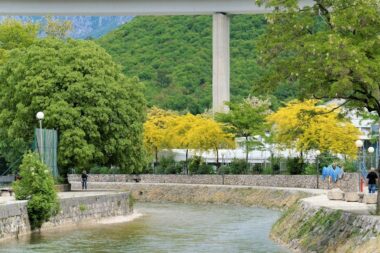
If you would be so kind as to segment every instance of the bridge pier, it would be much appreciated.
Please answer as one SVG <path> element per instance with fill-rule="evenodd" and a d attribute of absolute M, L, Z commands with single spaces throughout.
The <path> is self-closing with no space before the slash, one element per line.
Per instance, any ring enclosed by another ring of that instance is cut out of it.
<path fill-rule="evenodd" d="M 213 109 L 213 113 L 220 112 L 227 112 L 229 107 L 224 104 L 230 100 L 230 33 L 230 21 L 229 16 L 225 13 L 214 13 L 213 16 L 213 70 L 212 85 Z"/>

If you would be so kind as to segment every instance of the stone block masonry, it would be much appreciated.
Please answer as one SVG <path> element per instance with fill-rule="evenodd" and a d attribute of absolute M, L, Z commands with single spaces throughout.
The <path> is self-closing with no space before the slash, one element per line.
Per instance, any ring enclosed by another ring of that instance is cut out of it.
<path fill-rule="evenodd" d="M 60 212 L 43 225 L 41 229 L 46 230 L 65 225 L 75 225 L 84 223 L 87 224 L 92 221 L 108 217 L 119 216 L 130 214 L 132 211 L 129 205 L 129 193 L 84 193 L 73 192 L 69 193 L 60 193 Z M 0 241 L 3 239 L 16 238 L 21 235 L 27 234 L 31 232 L 27 210 L 27 201 L 9 201 L 0 205 Z"/>
<path fill-rule="evenodd" d="M 298 203 L 289 208 L 274 225 L 270 236 L 277 241 L 288 246 L 295 252 L 344 252 L 367 253 L 378 253 L 380 245 L 380 217 L 373 215 L 363 215 L 352 212 L 311 205 L 307 199 L 303 199 Z"/>
<path fill-rule="evenodd" d="M 358 173 L 346 173 L 343 178 L 336 183 L 330 183 L 326 180 L 317 179 L 317 175 L 223 175 L 162 175 L 144 174 L 138 175 L 142 183 L 167 183 L 190 184 L 233 185 L 257 186 L 276 187 L 307 188 L 314 189 L 328 189 L 339 188 L 346 192 L 354 192 L 358 191 Z M 121 183 L 130 182 L 134 182 L 135 175 L 127 175 L 119 174 L 115 175 L 89 174 L 89 185 L 92 182 L 117 182 Z M 80 182 L 80 175 L 68 175 L 69 182 Z"/>

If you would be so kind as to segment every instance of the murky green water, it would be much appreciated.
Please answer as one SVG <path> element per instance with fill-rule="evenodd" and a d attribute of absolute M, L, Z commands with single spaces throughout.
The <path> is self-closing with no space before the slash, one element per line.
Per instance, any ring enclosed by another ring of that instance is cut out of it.
<path fill-rule="evenodd" d="M 0 252 L 9 253 L 20 252 L 24 253 L 35 252 L 108 252 L 112 253 L 123 252 L 198 252 L 229 252 L 288 252 L 287 250 L 276 244 L 268 238 L 269 232 L 272 225 L 279 216 L 279 212 L 265 209 L 234 206 L 200 205 L 172 204 L 138 204 L 135 209 L 145 215 L 128 223 L 117 224 L 97 225 L 89 227 L 50 231 L 26 237 L 20 240 L 11 240 L 0 244 Z"/>

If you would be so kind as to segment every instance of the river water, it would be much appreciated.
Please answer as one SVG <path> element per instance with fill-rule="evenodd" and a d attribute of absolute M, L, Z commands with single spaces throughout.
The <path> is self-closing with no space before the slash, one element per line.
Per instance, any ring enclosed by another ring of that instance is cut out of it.
<path fill-rule="evenodd" d="M 266 209 L 226 205 L 195 205 L 166 203 L 162 204 L 145 203 L 136 205 L 135 211 L 144 215 L 134 220 L 126 223 L 94 225 L 47 231 L 40 234 L 36 233 L 17 240 L 10 240 L 0 243 L 0 253 L 61 252 L 71 252 L 75 253 L 82 252 L 100 253 L 107 252 L 111 253 L 126 252 L 179 252 L 183 253 L 192 252 L 198 253 L 225 252 L 231 253 L 236 252 L 289 252 L 284 248 L 278 245 L 268 238 L 271 226 L 279 216 L 279 212 Z"/>

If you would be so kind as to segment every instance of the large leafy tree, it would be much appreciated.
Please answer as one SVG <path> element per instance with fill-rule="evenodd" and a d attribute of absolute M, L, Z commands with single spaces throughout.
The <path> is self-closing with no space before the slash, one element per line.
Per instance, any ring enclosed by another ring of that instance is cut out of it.
<path fill-rule="evenodd" d="M 266 117 L 270 112 L 270 102 L 267 100 L 262 100 L 255 97 L 250 97 L 246 99 L 239 103 L 235 102 L 228 103 L 230 109 L 228 113 L 219 113 L 215 116 L 217 120 L 227 124 L 231 125 L 230 131 L 239 137 L 243 137 L 245 139 L 244 143 L 246 154 L 246 160 L 248 163 L 248 158 L 249 150 L 253 147 L 260 145 L 261 143 L 256 140 L 254 136 L 259 135 L 264 136 L 267 126 L 266 121 Z"/>
<path fill-rule="evenodd" d="M 316 106 L 318 101 L 314 100 L 308 100 L 303 102 L 295 101 L 290 102 L 284 107 L 280 109 L 276 112 L 268 116 L 268 122 L 273 125 L 273 138 L 274 142 L 282 145 L 287 148 L 294 148 L 300 152 L 306 152 L 310 150 L 319 150 L 323 152 L 330 152 L 336 154 L 342 154 L 354 157 L 357 153 L 355 142 L 359 137 L 360 131 L 346 119 L 342 118 L 337 112 L 332 112 L 330 107 Z"/>
<path fill-rule="evenodd" d="M 308 6 L 299 7 L 300 0 L 286 0 L 282 1 L 274 0 L 258 0 L 258 2 L 274 8 L 274 12 L 267 16 L 268 25 L 265 35 L 260 39 L 259 46 L 261 54 L 261 62 L 267 70 L 265 81 L 271 88 L 286 79 L 298 86 L 301 96 L 313 96 L 319 98 L 341 98 L 346 100 L 346 104 L 358 108 L 364 108 L 380 116 L 380 17 L 379 12 L 380 4 L 379 0 L 312 0 Z M 379 195 L 377 209 L 380 215 L 380 193 Z"/>
<path fill-rule="evenodd" d="M 380 112 L 379 70 L 380 62 L 380 41 L 378 36 L 380 32 L 380 17 L 379 13 L 380 3 L 376 0 L 355 0 L 351 1 L 339 0 L 332 1 L 322 0 L 314 0 L 312 6 L 308 6 L 301 9 L 296 5 L 299 1 L 288 0 L 284 1 L 267 1 L 268 5 L 277 7 L 273 13 L 267 16 L 268 24 L 266 32 L 259 40 L 261 62 L 269 69 L 265 76 L 267 84 L 276 85 L 286 80 L 299 84 L 301 95 L 331 98 L 340 98 L 347 99 L 351 104 L 366 108 L 371 111 Z"/>
<path fill-rule="evenodd" d="M 139 83 L 133 79 L 128 79 L 122 75 L 119 66 L 115 64 L 107 53 L 93 42 L 68 40 L 64 41 L 51 38 L 39 40 L 27 48 L 16 49 L 9 51 L 9 59 L 0 69 L 0 151 L 8 161 L 14 161 L 29 149 L 33 138 L 33 129 L 37 124 L 35 117 L 36 112 L 45 111 L 44 127 L 58 129 L 59 138 L 58 157 L 59 167 L 64 170 L 71 167 L 87 168 L 94 164 L 110 166 L 120 166 L 125 172 L 135 171 L 141 169 L 143 160 L 142 129 L 145 113 L 145 103 Z"/>

